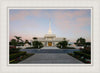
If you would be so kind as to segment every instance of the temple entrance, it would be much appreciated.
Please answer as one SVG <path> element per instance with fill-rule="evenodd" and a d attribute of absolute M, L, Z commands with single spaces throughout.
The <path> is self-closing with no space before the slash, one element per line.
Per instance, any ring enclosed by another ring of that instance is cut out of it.
<path fill-rule="evenodd" d="M 48 46 L 52 46 L 52 42 L 48 42 Z"/>

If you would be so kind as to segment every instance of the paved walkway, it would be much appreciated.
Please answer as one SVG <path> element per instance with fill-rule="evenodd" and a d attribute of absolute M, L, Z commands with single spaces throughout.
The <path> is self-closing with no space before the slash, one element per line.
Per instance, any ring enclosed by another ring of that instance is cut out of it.
<path fill-rule="evenodd" d="M 43 49 L 60 49 L 56 47 L 42 47 L 44 48 L 40 48 Z"/>
<path fill-rule="evenodd" d="M 23 61 L 22 61 L 18 64 L 84 64 L 82 62 L 78 60 L 67 54 L 59 53 L 38 53 L 28 58 Z"/>

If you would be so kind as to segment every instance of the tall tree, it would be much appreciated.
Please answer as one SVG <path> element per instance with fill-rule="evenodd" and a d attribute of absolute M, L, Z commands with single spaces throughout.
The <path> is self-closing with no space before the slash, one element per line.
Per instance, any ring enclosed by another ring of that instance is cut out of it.
<path fill-rule="evenodd" d="M 42 48 L 43 46 L 43 44 L 41 42 L 37 41 L 33 41 L 33 47 L 36 48 Z"/>
<path fill-rule="evenodd" d="M 20 39 L 21 41 L 21 37 L 17 36 L 15 36 L 15 39 L 16 37 L 18 44 Z"/>
<path fill-rule="evenodd" d="M 68 41 L 62 41 L 57 43 L 57 47 L 62 48 L 66 48 L 68 44 Z"/>
<path fill-rule="evenodd" d="M 10 45 L 16 46 L 17 44 L 17 43 L 16 39 L 12 39 L 10 42 Z"/>
<path fill-rule="evenodd" d="M 85 38 L 80 37 L 80 38 L 77 39 L 76 44 L 78 46 L 84 46 L 86 42 Z"/>

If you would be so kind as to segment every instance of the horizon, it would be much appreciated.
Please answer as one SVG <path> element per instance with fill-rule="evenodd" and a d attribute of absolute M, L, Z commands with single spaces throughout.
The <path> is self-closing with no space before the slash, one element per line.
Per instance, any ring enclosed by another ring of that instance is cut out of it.
<path fill-rule="evenodd" d="M 10 9 L 9 12 L 9 38 L 10 40 L 14 38 L 14 36 L 18 36 L 22 37 L 22 40 L 30 40 L 28 41 L 32 40 L 33 37 L 44 37 L 44 35 L 48 33 L 49 25 L 49 20 L 51 20 L 51 29 L 53 34 L 56 34 L 56 37 L 63 37 L 67 38 L 70 42 L 76 42 L 77 39 L 81 37 L 86 39 L 87 42 L 91 42 L 91 9 Z"/>

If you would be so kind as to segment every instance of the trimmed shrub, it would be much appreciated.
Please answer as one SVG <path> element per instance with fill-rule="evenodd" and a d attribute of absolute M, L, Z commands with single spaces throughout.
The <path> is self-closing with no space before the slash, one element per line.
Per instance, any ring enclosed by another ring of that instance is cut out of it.
<path fill-rule="evenodd" d="M 42 48 L 43 46 L 43 44 L 41 42 L 37 41 L 33 41 L 33 47 L 36 48 Z"/>
<path fill-rule="evenodd" d="M 76 49 L 73 47 L 66 47 L 66 49 Z"/>
<path fill-rule="evenodd" d="M 21 48 L 11 48 L 13 49 L 9 49 L 9 53 L 11 54 L 18 53 L 20 49 Z"/>
<path fill-rule="evenodd" d="M 75 56 L 79 56 L 82 57 L 82 56 L 87 59 L 90 59 L 91 58 L 90 55 L 87 54 L 82 52 L 76 51 L 74 53 Z"/>
<path fill-rule="evenodd" d="M 18 52 L 20 53 L 11 54 L 10 56 L 10 60 L 16 59 L 17 58 L 26 54 L 26 52 Z"/>
<path fill-rule="evenodd" d="M 91 50 L 89 49 L 80 49 L 80 51 L 87 54 L 91 54 Z"/>
<path fill-rule="evenodd" d="M 28 47 L 26 48 L 24 49 L 39 49 L 41 48 L 30 47 Z"/>
<path fill-rule="evenodd" d="M 24 49 L 34 49 L 34 47 L 27 47 Z"/>

